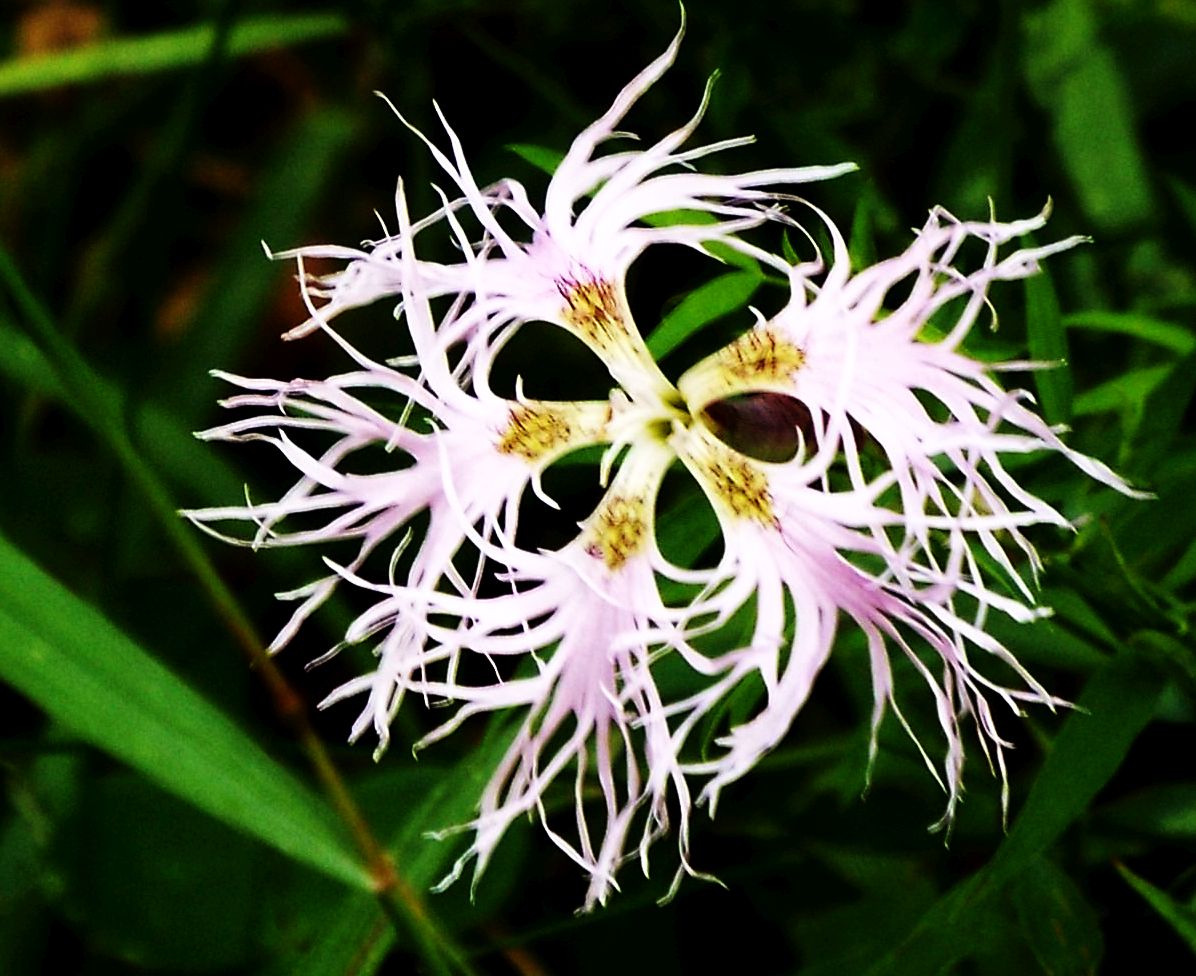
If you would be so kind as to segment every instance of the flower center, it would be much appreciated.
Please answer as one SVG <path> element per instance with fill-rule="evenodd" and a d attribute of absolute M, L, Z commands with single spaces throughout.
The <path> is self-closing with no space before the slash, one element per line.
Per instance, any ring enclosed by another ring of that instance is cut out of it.
<path fill-rule="evenodd" d="M 763 392 L 745 394 L 710 403 L 700 413 L 700 418 L 720 440 L 740 453 L 759 460 L 776 463 L 792 460 L 797 453 L 803 434 L 807 442 L 813 439 L 814 430 L 810 410 L 803 402 L 785 394 Z"/>

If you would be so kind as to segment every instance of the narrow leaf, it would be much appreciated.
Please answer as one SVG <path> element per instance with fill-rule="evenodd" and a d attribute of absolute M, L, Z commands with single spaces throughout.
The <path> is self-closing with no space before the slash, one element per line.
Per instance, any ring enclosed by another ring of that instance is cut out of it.
<path fill-rule="evenodd" d="M 1166 589 L 1176 592 L 1196 578 L 1196 539 L 1194 539 L 1168 571 L 1161 581 L 1161 585 Z"/>
<path fill-rule="evenodd" d="M 850 266 L 855 272 L 870 267 L 878 261 L 875 237 L 875 226 L 874 213 L 876 206 L 874 192 L 866 192 L 860 196 L 853 215 L 849 241 Z M 792 264 L 798 264 L 796 256 L 786 252 L 786 258 Z M 788 234 L 783 241 L 789 247 Z"/>
<path fill-rule="evenodd" d="M 1175 197 L 1179 207 L 1179 211 L 1183 214 L 1192 230 L 1196 230 L 1196 190 L 1173 176 L 1166 181 Z"/>
<path fill-rule="evenodd" d="M 215 31 L 212 24 L 202 24 L 142 37 L 109 39 L 87 46 L 31 57 L 20 57 L 0 63 L 0 97 L 72 83 L 93 82 L 115 76 L 144 74 L 196 65 L 204 59 L 210 50 Z M 276 14 L 246 19 L 232 26 L 227 43 L 227 55 L 234 57 L 347 33 L 349 25 L 346 18 L 337 13 L 314 13 L 289 16 Z"/>
<path fill-rule="evenodd" d="M 1088 310 L 1064 316 L 1062 322 L 1066 329 L 1083 329 L 1124 334 L 1130 337 L 1167 348 L 1181 355 L 1186 355 L 1196 348 L 1196 337 L 1189 329 L 1136 312 Z"/>
<path fill-rule="evenodd" d="M 4 539 L 0 542 L 0 675 L 82 739 L 128 763 L 167 790 L 293 858 L 357 888 L 368 888 L 370 879 L 318 799 L 221 713 L 87 604 L 68 591 Z"/>
<path fill-rule="evenodd" d="M 1175 931 L 1185 942 L 1192 951 L 1196 954 L 1196 913 L 1178 902 L 1165 892 L 1139 876 L 1119 863 L 1116 868 L 1123 877 L 1155 910 Z"/>
<path fill-rule="evenodd" d="M 410 802 L 404 805 L 404 816 L 388 846 L 405 878 L 417 891 L 429 888 L 445 875 L 461 847 L 451 839 L 437 840 L 427 837 L 428 832 L 466 823 L 474 812 L 486 782 L 508 748 L 518 724 L 501 717 L 492 722 L 489 731 L 468 762 L 459 763 L 454 769 L 444 771 L 429 787 L 425 778 L 418 798 L 411 787 L 402 783 L 391 793 L 405 797 L 411 792 Z M 386 922 L 375 899 L 357 891 L 343 898 L 322 929 L 320 935 L 298 959 L 282 959 L 279 966 L 270 970 L 269 976 L 322 976 L 327 973 L 339 973 L 348 976 L 373 976 L 395 943 L 395 929 Z"/>
<path fill-rule="evenodd" d="M 1151 719 L 1165 679 L 1136 653 L 1122 652 L 1092 678 L 1053 745 L 1016 822 L 987 869 L 990 884 L 1001 884 L 1018 873 L 1035 857 L 1047 849 L 1088 806 L 1094 796 L 1116 772 L 1134 740 Z"/>
<path fill-rule="evenodd" d="M 1025 73 L 1031 91 L 1044 110 L 1052 117 L 1054 142 L 1080 202 L 1091 220 L 1108 229 L 1122 229 L 1139 223 L 1151 215 L 1154 206 L 1144 158 L 1136 135 L 1129 94 L 1112 53 L 1100 40 L 1090 5 L 1086 0 L 1055 0 L 1026 18 L 1027 34 Z"/>
<path fill-rule="evenodd" d="M 531 144 L 509 144 L 506 148 L 517 156 L 548 175 L 552 175 L 564 157 L 563 153 L 558 150 Z"/>
<path fill-rule="evenodd" d="M 677 347 L 702 327 L 721 317 L 744 307 L 764 279 L 759 274 L 747 271 L 735 271 L 723 275 L 701 286 L 685 296 L 651 333 L 647 341 L 648 349 L 659 359 Z"/>
<path fill-rule="evenodd" d="M 1173 368 L 1169 365 L 1157 365 L 1128 370 L 1115 378 L 1085 391 L 1075 397 L 1073 412 L 1076 417 L 1119 411 L 1132 407 L 1140 407 L 1167 377 Z"/>
<path fill-rule="evenodd" d="M 1172 841 L 1189 844 L 1196 840 L 1196 782 L 1156 784 L 1101 808 L 1098 813 L 1101 822 L 1121 831 L 1137 834 L 1146 834 Z"/>
<path fill-rule="evenodd" d="M 1068 362 L 1068 348 L 1057 296 L 1049 275 L 1044 271 L 1025 280 L 1026 321 L 1030 356 L 1034 361 L 1053 364 L 1051 368 L 1036 370 L 1034 376 L 1044 416 L 1052 424 L 1066 423 L 1071 419 L 1073 392 L 1072 374 Z"/>
<path fill-rule="evenodd" d="M 1176 440 L 1181 438 L 1184 421 L 1196 392 L 1196 352 L 1191 352 L 1178 361 L 1150 391 L 1143 408 L 1143 422 L 1135 433 L 1134 461 L 1140 470 L 1150 471 L 1172 455 Z"/>
<path fill-rule="evenodd" d="M 1099 969 L 1104 946 L 1097 914 L 1073 880 L 1060 868 L 1045 858 L 1038 858 L 1010 885 L 1010 895 L 1026 942 L 1045 973 L 1055 976 L 1095 976 Z"/>
<path fill-rule="evenodd" d="M 0 373 L 33 393 L 57 398 L 62 396 L 62 389 L 55 371 L 36 344 L 27 336 L 12 325 L 0 309 Z"/>

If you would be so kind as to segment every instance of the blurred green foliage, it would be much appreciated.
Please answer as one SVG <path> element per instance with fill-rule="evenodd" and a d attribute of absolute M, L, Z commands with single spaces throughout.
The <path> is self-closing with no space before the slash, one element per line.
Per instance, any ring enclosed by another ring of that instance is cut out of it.
<path fill-rule="evenodd" d="M 217 421 L 215 367 L 255 376 L 325 375 L 336 352 L 316 338 L 284 346 L 276 337 L 305 317 L 288 268 L 267 262 L 261 248 L 372 237 L 401 173 L 418 213 L 432 205 L 433 163 L 371 92 L 384 90 L 418 126 L 435 133 L 434 98 L 444 107 L 483 183 L 506 174 L 541 183 L 542 146 L 558 151 L 676 31 L 674 2 L 593 5 L 507 0 L 328 3 L 76 3 L 22 3 L 0 27 L 0 106 L 0 382 L 9 400 L 0 448 L 0 678 L 0 973 L 407 973 L 420 950 L 389 927 L 291 739 L 225 625 L 240 616 L 268 632 L 286 617 L 270 596 L 319 572 L 314 553 L 250 554 L 202 542 L 172 519 L 174 508 L 236 502 L 244 481 L 262 495 L 286 486 L 247 457 L 196 443 L 188 432 Z M 670 130 L 693 111 L 707 75 L 721 69 L 702 141 L 756 133 L 757 145 L 736 151 L 744 168 L 856 161 L 859 173 L 808 191 L 850 234 L 855 261 L 896 251 L 936 202 L 965 217 L 1023 217 L 1054 201 L 1048 235 L 1091 234 L 1093 244 L 1049 261 L 1049 275 L 994 291 L 1001 331 L 976 338 L 977 351 L 1060 363 L 1026 377 L 1051 421 L 1072 423 L 1070 442 L 1157 493 L 1150 503 L 1116 497 L 1056 461 L 1035 462 L 1018 475 L 1070 516 L 1091 515 L 1076 536 L 1039 532 L 1050 619 L 1029 627 L 994 621 L 999 636 L 1051 688 L 1084 708 L 1010 722 L 1012 822 L 1003 834 L 998 786 L 974 753 L 965 805 L 948 844 L 924 831 L 943 803 L 900 730 L 886 727 L 869 795 L 862 799 L 870 696 L 863 643 L 847 634 L 786 743 L 723 799 L 717 821 L 696 820 L 694 858 L 727 888 L 690 880 L 666 908 L 654 904 L 674 868 L 662 843 L 651 882 L 624 871 L 624 891 L 605 911 L 574 917 L 583 890 L 575 871 L 535 830 L 514 830 L 470 903 L 467 881 L 426 901 L 478 972 L 677 973 L 716 966 L 761 973 L 1113 973 L 1137 970 L 1149 944 L 1162 971 L 1191 969 L 1196 915 L 1196 711 L 1196 461 L 1192 401 L 1196 377 L 1196 142 L 1191 125 L 1196 6 L 1188 0 L 921 0 L 876 6 L 857 0 L 688 4 L 689 30 L 678 64 L 636 109 L 627 126 L 645 136 Z M 464 821 L 506 739 L 503 727 L 464 733 L 414 762 L 397 747 L 375 766 L 366 747 L 343 747 L 349 712 L 334 707 L 316 725 L 408 883 L 421 892 L 443 875 L 462 842 L 423 834 Z M 777 293 L 755 270 L 648 254 L 632 273 L 632 303 L 671 375 L 749 323 L 748 302 L 767 310 Z M 345 610 L 331 607 L 279 661 L 314 703 L 353 666 L 340 660 L 306 675 L 302 666 L 339 639 Z M 401 354 L 388 307 L 344 319 L 356 342 Z M 534 394 L 537 364 L 559 354 L 548 336 L 521 367 Z M 400 716 L 401 737 L 429 727 L 417 707 Z M 671 522 L 679 546 L 695 544 L 693 522 Z"/>

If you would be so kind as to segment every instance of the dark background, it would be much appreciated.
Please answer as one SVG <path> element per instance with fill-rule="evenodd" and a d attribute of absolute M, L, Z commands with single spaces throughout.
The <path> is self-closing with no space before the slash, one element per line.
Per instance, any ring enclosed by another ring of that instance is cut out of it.
<path fill-rule="evenodd" d="M 625 121 L 648 141 L 690 116 L 711 71 L 723 72 L 697 141 L 754 133 L 759 142 L 709 164 L 743 169 L 856 161 L 859 173 L 807 190 L 865 252 L 896 253 L 937 202 L 962 217 L 1016 219 L 1055 204 L 1043 240 L 1084 232 L 1095 242 L 1049 263 L 1068 366 L 1049 403 L 1075 430 L 1069 441 L 1158 493 L 1158 501 L 1134 504 L 1095 490 L 1064 464 L 1033 465 L 1018 476 L 1073 515 L 1095 513 L 1079 535 L 1037 534 L 1054 621 L 999 633 L 1055 692 L 1074 699 L 1127 656 L 1165 686 L 1150 722 L 1093 786 L 1083 770 L 1043 767 L 1066 724 L 1090 720 L 1078 756 L 1115 753 L 1116 717 L 1038 714 L 1008 723 L 1014 820 L 1030 792 L 1082 798 L 1060 832 L 970 914 L 933 915 L 935 902 L 956 883 L 975 883 L 1003 841 L 997 786 L 972 741 L 964 808 L 949 845 L 927 831 L 944 801 L 899 730 L 887 729 L 872 791 L 862 800 L 869 706 L 863 650 L 848 636 L 784 746 L 724 796 L 717 821 L 695 818 L 694 858 L 727 887 L 689 880 L 669 907 L 656 907 L 676 864 L 662 841 L 648 883 L 628 864 L 610 908 L 575 918 L 584 890 L 575 870 L 533 826 L 514 829 L 470 904 L 467 881 L 428 901 L 482 973 L 683 972 L 720 961 L 732 972 L 928 972 L 911 946 L 948 939 L 933 968 L 973 974 L 1127 972 L 1150 946 L 1178 970 L 1192 964 L 1196 774 L 1192 761 L 1196 452 L 1191 436 L 1196 160 L 1192 134 L 1196 5 L 1182 2 L 736 2 L 687 4 L 688 32 L 676 65 Z M 176 507 L 238 503 L 243 481 L 261 498 L 288 485 L 280 464 L 217 444 L 177 449 L 142 423 L 148 409 L 178 431 L 218 422 L 212 367 L 258 376 L 326 375 L 345 365 L 319 337 L 288 345 L 277 337 L 305 317 L 288 265 L 268 263 L 261 249 L 375 237 L 401 174 L 417 215 L 434 205 L 435 163 L 372 91 L 380 90 L 441 146 L 433 97 L 463 140 L 481 184 L 509 174 L 539 189 L 546 179 L 508 147 L 522 142 L 560 151 L 672 37 L 681 15 L 673 3 L 431 2 L 424 3 L 6 3 L 0 34 L 8 66 L 42 56 L 45 73 L 22 82 L 0 72 L 0 243 L 60 337 L 116 391 L 117 414 Z M 416 962 L 408 939 L 389 954 L 367 900 L 355 917 L 345 890 L 195 810 L 45 716 L 46 701 L 0 688 L 0 973 L 408 972 Z M 244 726 L 280 762 L 306 775 L 301 754 L 129 473 L 54 376 L 53 344 L 31 327 L 28 306 L 0 295 L 0 387 L 5 393 L 0 533 Z M 375 766 L 368 745 L 342 746 L 353 710 L 333 708 L 315 720 L 341 768 L 421 889 L 441 876 L 459 845 L 430 856 L 412 824 L 446 825 L 419 803 L 447 782 L 465 819 L 474 787 L 464 777 L 483 732 L 467 729 L 414 763 L 401 745 Z M 286 619 L 270 596 L 320 571 L 316 553 L 251 553 L 204 542 L 204 548 L 263 633 Z M 207 20 L 219 24 L 217 45 L 177 46 L 155 67 L 148 56 L 60 84 L 53 52 L 176 31 Z M 632 302 L 643 329 L 714 272 L 704 263 L 649 252 L 631 273 Z M 336 641 L 341 620 L 329 613 L 279 659 L 311 702 L 352 672 L 348 661 L 305 675 L 301 666 Z M 1026 356 L 1028 291 L 1010 284 L 993 292 L 1002 316 L 993 349 Z M 345 316 L 346 332 L 366 347 L 402 352 L 387 304 Z M 552 391 L 554 338 L 540 337 L 507 368 Z M 231 41 L 250 21 L 278 42 L 241 53 Z M 288 32 L 310 12 L 334 15 L 304 43 Z M 413 701 L 398 735 L 415 738 L 430 723 Z M 1121 862 L 1156 887 L 1152 906 L 1116 869 Z M 892 957 L 927 912 L 924 931 Z"/>

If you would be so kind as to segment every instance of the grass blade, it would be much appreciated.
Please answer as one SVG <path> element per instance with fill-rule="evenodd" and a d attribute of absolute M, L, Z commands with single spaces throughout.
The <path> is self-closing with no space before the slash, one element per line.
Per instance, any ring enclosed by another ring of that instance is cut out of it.
<path fill-rule="evenodd" d="M 203 61 L 210 50 L 216 29 L 213 24 L 201 24 L 142 37 L 109 39 L 92 45 L 35 57 L 23 57 L 0 63 L 0 98 L 73 83 L 91 83 L 118 76 L 151 73 L 197 65 Z M 349 24 L 344 16 L 330 12 L 289 16 L 271 15 L 245 19 L 233 27 L 228 38 L 227 55 L 233 57 L 340 35 L 348 31 Z"/>
<path fill-rule="evenodd" d="M 1055 364 L 1051 368 L 1035 370 L 1034 378 L 1044 416 L 1052 424 L 1064 424 L 1072 418 L 1073 384 L 1068 358 L 1067 336 L 1064 330 L 1058 299 L 1049 275 L 1044 271 L 1024 281 L 1028 341 L 1031 358 L 1038 362 Z"/>
<path fill-rule="evenodd" d="M 1119 333 L 1169 349 L 1181 356 L 1186 355 L 1196 349 L 1196 337 L 1189 329 L 1137 312 L 1109 311 L 1094 309 L 1070 314 L 1062 318 L 1063 326 L 1068 329 L 1087 329 L 1097 331 Z"/>
<path fill-rule="evenodd" d="M 1123 865 L 1118 864 L 1117 869 L 1124 879 L 1145 899 L 1185 942 L 1194 953 L 1196 953 L 1196 912 L 1178 902 L 1165 892 L 1139 876 Z"/>
<path fill-rule="evenodd" d="M 646 344 L 653 355 L 659 359 L 680 345 L 691 335 L 710 322 L 724 315 L 742 308 L 750 299 L 764 279 L 759 273 L 748 271 L 735 271 L 720 276 L 687 294 L 650 334 Z"/>
<path fill-rule="evenodd" d="M 1030 88 L 1043 109 L 1052 116 L 1054 141 L 1077 196 L 1090 219 L 1102 227 L 1115 231 L 1142 223 L 1155 209 L 1146 165 L 1137 136 L 1130 97 L 1111 51 L 1101 43 L 1091 7 L 1082 0 L 1055 0 L 1026 18 L 1027 34 L 1025 73 Z"/>
<path fill-rule="evenodd" d="M 91 607 L 65 589 L 4 539 L 0 539 L 0 649 L 0 675 L 79 737 L 129 764 L 169 791 L 291 857 L 355 887 L 368 889 L 371 879 L 323 805 L 308 789 L 270 758 L 243 731 Z"/>

